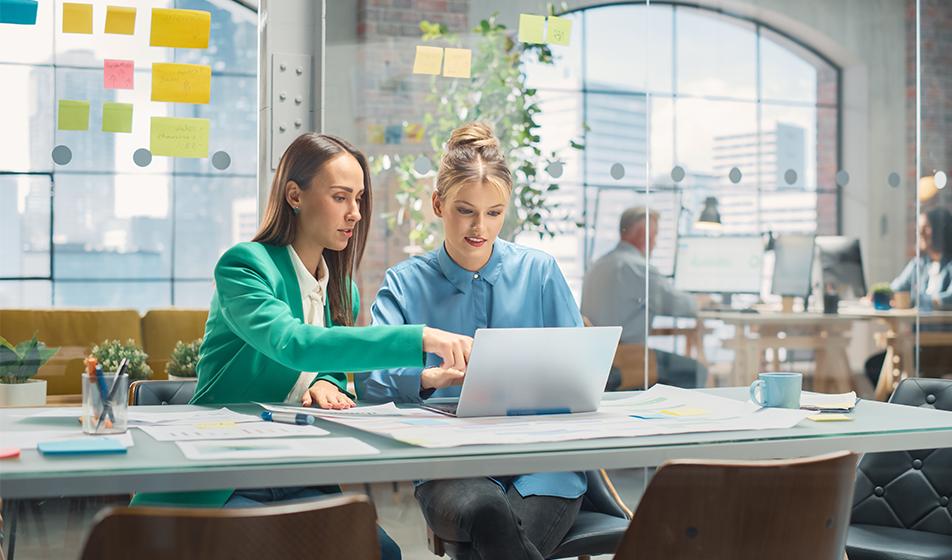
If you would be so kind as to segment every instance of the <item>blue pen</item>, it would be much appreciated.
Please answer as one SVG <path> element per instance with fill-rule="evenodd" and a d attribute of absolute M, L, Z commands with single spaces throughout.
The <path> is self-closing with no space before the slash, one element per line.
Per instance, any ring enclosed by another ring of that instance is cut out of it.
<path fill-rule="evenodd" d="M 103 372 L 102 366 L 97 364 L 96 369 L 96 382 L 101 399 L 101 403 L 105 411 L 109 407 L 108 398 L 108 391 Z"/>
<path fill-rule="evenodd" d="M 315 418 L 310 415 L 299 413 L 278 412 L 264 411 L 261 414 L 261 418 L 266 421 L 278 422 L 287 424 L 306 425 L 313 425 L 315 422 Z"/>

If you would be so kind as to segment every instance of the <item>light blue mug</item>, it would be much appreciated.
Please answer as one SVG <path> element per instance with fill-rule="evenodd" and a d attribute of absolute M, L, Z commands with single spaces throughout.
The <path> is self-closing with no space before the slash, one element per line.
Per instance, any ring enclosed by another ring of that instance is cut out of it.
<path fill-rule="evenodd" d="M 793 372 L 766 372 L 760 374 L 758 379 L 751 384 L 749 390 L 751 401 L 763 407 L 771 407 L 795 409 L 800 408 L 800 397 L 802 385 L 802 374 Z M 758 398 L 758 387 L 760 391 L 760 398 Z"/>

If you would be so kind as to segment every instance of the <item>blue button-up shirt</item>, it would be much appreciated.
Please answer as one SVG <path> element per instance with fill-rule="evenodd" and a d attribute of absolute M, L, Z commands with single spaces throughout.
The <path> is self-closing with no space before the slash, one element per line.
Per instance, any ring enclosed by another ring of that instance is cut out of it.
<path fill-rule="evenodd" d="M 554 258 L 546 253 L 496 239 L 490 259 L 478 272 L 469 271 L 456 264 L 443 247 L 427 254 L 409 259 L 389 269 L 372 307 L 373 325 L 421 324 L 472 337 L 478 328 L 580 327 L 582 322 L 578 307 Z M 421 402 L 421 368 L 400 368 L 375 371 L 368 375 L 356 376 L 358 398 L 373 402 Z M 513 483 L 522 496 L 538 495 L 577 498 L 587 490 L 584 473 L 539 473 L 516 477 Z M 460 386 L 436 390 L 433 396 L 444 397 L 460 395 Z M 426 367 L 437 367 L 442 361 L 436 354 L 427 354 Z"/>

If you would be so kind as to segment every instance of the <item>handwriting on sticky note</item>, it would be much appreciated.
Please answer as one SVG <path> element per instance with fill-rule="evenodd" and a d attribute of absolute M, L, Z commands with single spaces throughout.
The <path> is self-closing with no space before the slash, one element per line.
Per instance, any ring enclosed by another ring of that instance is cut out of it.
<path fill-rule="evenodd" d="M 24 25 L 35 25 L 38 5 L 37 0 L 0 0 L 0 23 Z"/>
<path fill-rule="evenodd" d="M 424 46 L 420 45 L 416 47 L 416 52 L 413 69 L 413 74 L 422 74 L 439 75 L 441 70 L 443 55 L 443 49 L 438 47 Z"/>
<path fill-rule="evenodd" d="M 59 100 L 58 104 L 57 125 L 57 130 L 66 130 L 83 131 L 88 130 L 89 124 L 89 114 L 90 106 L 89 101 L 71 100 Z"/>
<path fill-rule="evenodd" d="M 208 152 L 209 120 L 201 118 L 152 117 L 150 124 L 150 150 L 154 155 L 178 157 L 207 158 Z"/>
<path fill-rule="evenodd" d="M 571 19 L 552 16 L 548 16 L 547 44 L 566 46 L 570 45 L 570 39 L 572 23 Z"/>
<path fill-rule="evenodd" d="M 152 90 L 151 97 L 152 101 L 206 104 L 210 102 L 211 72 L 210 66 L 204 65 L 165 63 L 152 63 Z"/>
<path fill-rule="evenodd" d="M 102 131 L 106 132 L 123 133 L 132 133 L 133 105 L 128 103 L 104 102 L 102 109 Z"/>
<path fill-rule="evenodd" d="M 818 414 L 807 417 L 814 422 L 828 422 L 847 421 L 851 421 L 854 419 L 852 417 L 845 414 L 839 414 L 830 413 L 826 414 Z"/>
<path fill-rule="evenodd" d="M 92 30 L 93 8 L 92 4 L 82 3 L 63 3 L 62 6 L 63 17 L 62 22 L 62 33 L 92 34 Z"/>
<path fill-rule="evenodd" d="M 105 33 L 110 34 L 134 35 L 135 30 L 136 12 L 136 8 L 132 7 L 110 6 L 107 6 L 107 12 L 105 24 Z"/>
<path fill-rule="evenodd" d="M 470 49 L 445 48 L 443 76 L 457 78 L 470 78 L 471 74 L 471 60 L 472 54 Z"/>
<path fill-rule="evenodd" d="M 210 28 L 210 13 L 206 11 L 175 9 L 153 8 L 151 25 L 150 46 L 180 48 L 208 48 Z"/>
<path fill-rule="evenodd" d="M 545 16 L 528 14 L 522 13 L 519 18 L 519 25 L 518 38 L 520 42 L 535 44 L 544 44 L 544 38 Z"/>
<path fill-rule="evenodd" d="M 676 408 L 662 410 L 659 412 L 672 416 L 684 417 L 689 416 L 697 416 L 707 414 L 708 411 L 700 408 L 692 407 L 680 407 Z"/>
<path fill-rule="evenodd" d="M 134 89 L 134 61 L 130 60 L 121 60 L 105 59 L 103 70 L 103 84 L 105 89 Z"/>

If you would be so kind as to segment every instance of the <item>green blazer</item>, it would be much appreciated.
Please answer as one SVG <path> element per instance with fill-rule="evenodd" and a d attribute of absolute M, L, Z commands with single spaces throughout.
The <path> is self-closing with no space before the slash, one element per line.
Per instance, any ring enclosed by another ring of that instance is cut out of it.
<path fill-rule="evenodd" d="M 331 381 L 346 393 L 346 371 L 363 371 L 400 367 L 423 367 L 422 325 L 343 327 L 331 324 L 329 305 L 325 305 L 325 328 L 305 324 L 299 284 L 286 247 L 251 242 L 235 245 L 222 256 L 215 268 L 215 287 L 197 367 L 198 381 L 191 403 L 206 405 L 283 401 L 302 371 L 319 372 L 317 379 Z M 131 505 L 160 505 L 221 507 L 234 491 L 226 489 L 214 491 L 136 494 Z M 355 319 L 359 308 L 356 286 L 350 283 Z"/>

